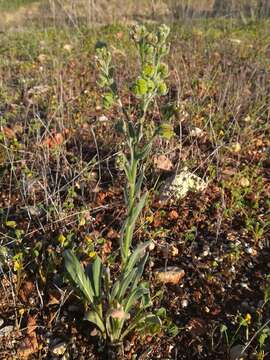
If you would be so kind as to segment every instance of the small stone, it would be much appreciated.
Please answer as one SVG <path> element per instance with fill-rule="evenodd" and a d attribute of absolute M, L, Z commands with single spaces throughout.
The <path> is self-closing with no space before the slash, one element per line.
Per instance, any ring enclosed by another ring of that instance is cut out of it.
<path fill-rule="evenodd" d="M 72 48 L 72 45 L 68 44 L 65 44 L 63 47 L 63 49 L 67 51 L 67 52 L 71 52 Z"/>
<path fill-rule="evenodd" d="M 0 337 L 4 336 L 8 336 L 9 335 L 14 331 L 14 327 L 12 325 L 8 325 L 4 327 L 5 328 L 0 329 Z"/>
<path fill-rule="evenodd" d="M 67 348 L 67 344 L 63 341 L 58 343 L 52 347 L 51 348 L 50 350 L 52 354 L 60 356 L 64 354 Z"/>
<path fill-rule="evenodd" d="M 244 118 L 244 122 L 248 123 L 251 122 L 251 118 L 250 115 L 248 115 Z"/>
<path fill-rule="evenodd" d="M 182 308 L 186 308 L 188 306 L 188 302 L 187 299 L 183 299 L 181 302 L 181 304 Z"/>
<path fill-rule="evenodd" d="M 237 154 L 238 153 L 241 151 L 241 144 L 237 142 L 233 144 L 232 144 L 230 149 L 232 152 Z"/>
<path fill-rule="evenodd" d="M 42 63 L 46 61 L 47 57 L 48 56 L 44 54 L 40 54 L 38 57 L 39 62 L 41 62 Z"/>
<path fill-rule="evenodd" d="M 183 198 L 187 195 L 189 191 L 196 192 L 204 191 L 208 184 L 202 179 L 196 175 L 190 172 L 185 169 L 179 175 L 175 175 L 167 179 L 161 191 L 160 200 L 162 201 L 166 201 L 171 198 L 178 200 Z"/>
<path fill-rule="evenodd" d="M 185 275 L 185 271 L 184 270 L 174 266 L 171 266 L 166 269 L 160 269 L 156 270 L 154 274 L 155 274 L 156 280 L 160 282 L 165 284 L 167 283 L 174 284 L 178 284 L 184 276 Z"/>
<path fill-rule="evenodd" d="M 250 184 L 249 180 L 245 177 L 242 177 L 241 179 L 240 177 L 239 184 L 241 187 L 248 187 Z"/>
<path fill-rule="evenodd" d="M 252 255 L 252 256 L 256 256 L 257 255 L 257 251 L 251 247 L 249 247 L 245 249 L 246 253 Z"/>
<path fill-rule="evenodd" d="M 209 255 L 210 249 L 208 245 L 205 245 L 203 248 L 202 256 L 203 255 L 205 257 Z"/>
<path fill-rule="evenodd" d="M 171 249 L 171 253 L 173 257 L 177 256 L 179 252 L 178 248 L 174 246 L 172 246 Z"/>
<path fill-rule="evenodd" d="M 196 127 L 190 131 L 190 136 L 198 138 L 202 137 L 203 133 L 203 130 L 199 129 L 201 128 Z"/>
<path fill-rule="evenodd" d="M 107 122 L 108 121 L 108 117 L 104 115 L 100 115 L 102 116 L 99 116 L 98 120 L 101 122 Z"/>

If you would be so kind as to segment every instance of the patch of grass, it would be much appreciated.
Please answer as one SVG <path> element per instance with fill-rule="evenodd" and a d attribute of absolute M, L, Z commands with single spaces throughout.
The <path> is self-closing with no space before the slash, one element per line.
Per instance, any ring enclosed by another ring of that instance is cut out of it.
<path fill-rule="evenodd" d="M 32 4 L 32 3 L 40 1 L 41 0 L 0 0 L 0 10 L 3 11 L 16 11 L 18 8 L 22 6 L 26 6 Z"/>

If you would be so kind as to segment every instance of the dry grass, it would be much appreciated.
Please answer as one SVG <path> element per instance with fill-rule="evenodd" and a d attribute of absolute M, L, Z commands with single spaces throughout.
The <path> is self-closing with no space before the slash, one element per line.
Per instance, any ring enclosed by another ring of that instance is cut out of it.
<path fill-rule="evenodd" d="M 225 2 L 222 0 L 186 0 L 182 1 L 178 0 L 142 0 L 138 1 L 130 0 L 41 0 L 23 0 L 14 2 L 12 6 L 10 0 L 1 0 L 0 7 L 2 14 L 1 29 L 19 27 L 33 22 L 37 24 L 45 26 L 50 25 L 61 25 L 66 24 L 78 27 L 82 25 L 92 26 L 97 24 L 120 23 L 130 23 L 134 21 L 150 21 L 187 20 L 192 18 L 217 16 L 234 17 L 239 17 L 246 22 L 250 18 L 254 20 L 259 17 L 264 17 L 270 14 L 270 3 L 266 0 L 243 0 L 237 1 L 233 0 Z"/>

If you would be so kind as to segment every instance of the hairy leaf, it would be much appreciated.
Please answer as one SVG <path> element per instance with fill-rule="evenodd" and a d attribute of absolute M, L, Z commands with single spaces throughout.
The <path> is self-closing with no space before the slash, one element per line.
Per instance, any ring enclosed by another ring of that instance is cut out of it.
<path fill-rule="evenodd" d="M 91 303 L 93 302 L 94 294 L 91 283 L 89 279 L 86 275 L 84 269 L 73 252 L 69 250 L 64 251 L 65 266 L 74 283 L 79 289 L 83 294 L 88 302 Z"/>

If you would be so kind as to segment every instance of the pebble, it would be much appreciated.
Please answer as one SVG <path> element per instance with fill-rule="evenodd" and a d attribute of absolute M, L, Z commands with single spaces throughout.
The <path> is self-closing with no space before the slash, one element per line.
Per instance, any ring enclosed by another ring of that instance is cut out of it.
<path fill-rule="evenodd" d="M 178 284 L 185 275 L 185 271 L 184 270 L 174 266 L 171 266 L 166 269 L 159 269 L 155 271 L 155 274 L 156 280 L 162 283 L 165 283 Z"/>
<path fill-rule="evenodd" d="M 186 308 L 188 306 L 188 302 L 187 299 L 183 299 L 181 302 L 181 304 L 182 308 Z"/>
<path fill-rule="evenodd" d="M 195 137 L 199 138 L 202 137 L 203 133 L 203 130 L 197 127 L 196 127 L 190 131 L 190 133 L 191 137 Z"/>
<path fill-rule="evenodd" d="M 14 327 L 12 325 L 8 325 L 6 326 L 1 329 L 0 330 L 0 337 L 9 335 L 11 333 L 14 331 Z"/>
<path fill-rule="evenodd" d="M 99 116 L 98 120 L 101 122 L 107 122 L 108 121 L 108 117 L 104 115 L 100 115 L 102 116 Z"/>
<path fill-rule="evenodd" d="M 249 247 L 245 249 L 245 251 L 248 255 L 249 254 L 253 256 L 256 256 L 257 255 L 257 251 L 253 248 L 251 247 Z"/>
<path fill-rule="evenodd" d="M 208 245 L 206 245 L 203 247 L 203 251 L 202 255 L 205 257 L 209 255 L 210 249 Z"/>
<path fill-rule="evenodd" d="M 50 350 L 52 354 L 57 355 L 59 356 L 64 354 L 67 348 L 67 344 L 63 341 L 60 342 L 56 344 L 57 345 L 52 346 Z"/>

